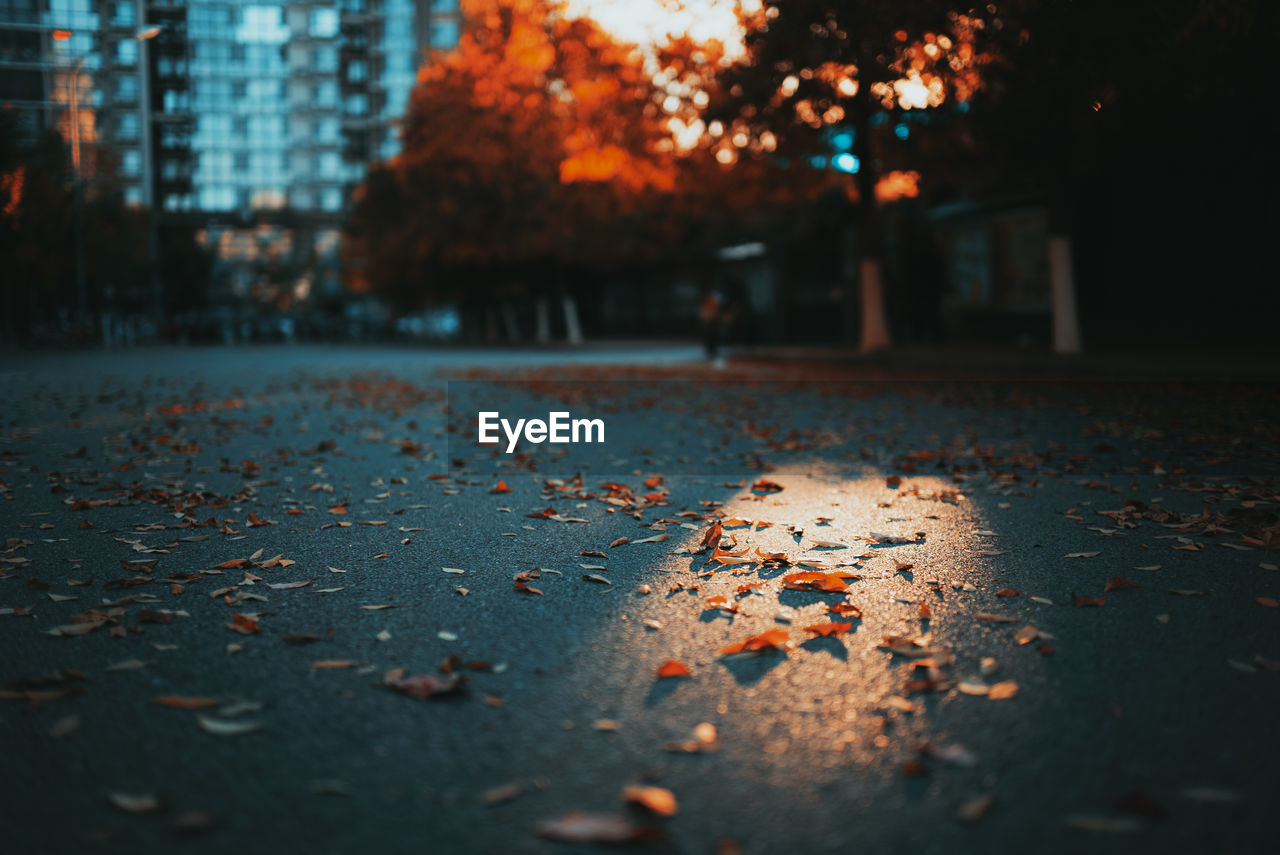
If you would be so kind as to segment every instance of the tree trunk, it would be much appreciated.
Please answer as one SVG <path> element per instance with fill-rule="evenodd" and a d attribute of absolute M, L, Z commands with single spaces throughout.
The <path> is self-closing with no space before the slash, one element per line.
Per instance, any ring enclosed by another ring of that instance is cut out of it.
<path fill-rule="evenodd" d="M 535 302 L 536 326 L 535 339 L 537 344 L 542 345 L 551 344 L 551 328 L 549 302 L 545 296 L 538 296 Z"/>
<path fill-rule="evenodd" d="M 863 257 L 859 265 L 859 277 L 861 296 L 862 319 L 859 352 L 870 353 L 887 349 L 892 345 L 885 313 L 885 304 L 882 283 L 882 263 L 880 259 Z"/>
<path fill-rule="evenodd" d="M 857 238 L 859 287 L 861 294 L 861 333 L 859 353 L 870 353 L 886 349 L 891 346 L 883 289 L 883 253 L 880 217 L 875 193 L 877 178 L 870 120 L 872 110 L 869 81 L 861 81 L 852 103 L 855 129 L 854 153 L 857 158 L 858 221 Z"/>
<path fill-rule="evenodd" d="M 509 342 L 516 343 L 520 341 L 520 332 L 515 308 L 510 302 L 504 302 L 501 308 L 501 315 L 504 331 Z"/>
<path fill-rule="evenodd" d="M 576 346 L 583 343 L 583 339 L 576 302 L 573 296 L 566 294 L 562 299 L 562 305 L 566 330 L 566 340 L 568 344 Z"/>
<path fill-rule="evenodd" d="M 1054 352 L 1063 355 L 1080 354 L 1081 342 L 1075 294 L 1075 287 L 1071 256 L 1072 249 L 1071 238 L 1066 234 L 1052 234 L 1049 239 L 1050 285 L 1051 283 Z"/>

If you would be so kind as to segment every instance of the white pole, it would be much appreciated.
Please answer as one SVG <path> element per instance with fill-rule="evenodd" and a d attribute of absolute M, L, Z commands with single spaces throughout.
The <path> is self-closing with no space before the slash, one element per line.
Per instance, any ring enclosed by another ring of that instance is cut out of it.
<path fill-rule="evenodd" d="M 879 260 L 866 258 L 861 260 L 859 267 L 862 317 L 862 333 L 859 348 L 860 353 L 869 353 L 887 349 L 892 345 L 886 318 Z"/>
<path fill-rule="evenodd" d="M 1051 235 L 1049 241 L 1049 252 L 1053 322 L 1053 344 L 1055 353 L 1065 355 L 1081 353 L 1081 342 L 1075 295 L 1075 286 L 1071 258 L 1071 241 L 1068 235 Z"/>
<path fill-rule="evenodd" d="M 583 336 L 581 328 L 575 299 L 571 296 L 564 296 L 562 305 L 566 326 L 566 339 L 568 344 L 577 346 L 583 343 Z"/>

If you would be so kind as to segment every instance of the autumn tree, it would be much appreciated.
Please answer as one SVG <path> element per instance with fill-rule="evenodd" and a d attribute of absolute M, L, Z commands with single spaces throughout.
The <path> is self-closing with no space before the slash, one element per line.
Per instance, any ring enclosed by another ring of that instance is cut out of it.
<path fill-rule="evenodd" d="M 892 342 L 885 316 L 881 224 L 876 202 L 885 156 L 877 131 L 888 132 L 900 114 L 933 108 L 970 97 L 979 80 L 978 71 L 982 58 L 975 49 L 974 31 L 983 24 L 941 2 L 926 0 L 863 2 L 837 5 L 813 0 L 762 3 L 758 11 L 744 17 L 747 56 L 721 76 L 722 97 L 713 102 L 707 115 L 713 134 L 718 130 L 727 159 L 735 157 L 733 149 L 756 144 L 787 160 L 827 163 L 832 159 L 832 135 L 839 130 L 852 135 L 852 158 L 844 157 L 845 169 L 854 171 L 859 290 L 861 294 L 861 351 L 883 350 Z M 853 306 L 854 284 L 846 282 L 846 305 Z M 853 341 L 853 324 L 846 323 L 846 336 Z"/>
<path fill-rule="evenodd" d="M 655 86 L 653 68 L 635 46 L 617 42 L 590 20 L 567 18 L 560 3 L 534 0 L 468 0 L 461 5 L 466 25 L 456 51 L 434 56 L 420 73 L 403 128 L 403 153 L 372 169 L 360 191 L 345 235 L 354 288 L 373 290 L 403 309 L 434 299 L 456 299 L 472 294 L 500 295 L 513 282 L 544 297 L 558 288 L 561 273 L 568 265 L 616 265 L 644 255 L 661 233 L 637 227 L 676 186 L 675 152 L 663 123 L 663 92 Z"/>
<path fill-rule="evenodd" d="M 1245 205 L 1225 204 L 1229 198 L 1265 198 L 1276 186 L 1267 146 L 1274 137 L 1274 110 L 1258 109 L 1257 93 L 1247 81 L 1266 80 L 1273 46 L 1264 6 L 1242 0 L 1131 0 L 1122 4 L 1096 0 L 1007 0 L 985 34 L 998 60 L 986 70 L 987 84 L 974 100 L 965 124 L 977 147 L 970 166 L 988 187 L 1040 199 L 1049 211 L 1051 274 L 1055 306 L 1054 349 L 1067 353 L 1080 349 L 1080 334 L 1073 324 L 1076 258 L 1092 259 L 1089 279 L 1106 281 L 1107 314 L 1116 314 L 1118 290 L 1133 292 L 1133 304 L 1166 301 L 1170 282 L 1191 276 L 1188 266 L 1200 267 L 1199 277 L 1222 278 L 1222 266 L 1246 257 L 1263 263 L 1269 227 Z M 1209 301 L 1204 281 L 1188 283 L 1186 299 L 1196 305 Z M 1229 279 L 1260 282 L 1244 270 Z M 1269 285 L 1254 292 L 1275 302 Z"/>
<path fill-rule="evenodd" d="M 31 141 L 20 140 L 14 112 L 0 107 L 0 252 L 6 263 L 0 299 L 5 339 L 23 341 L 46 335 L 66 322 L 60 313 L 79 302 L 76 288 L 74 179 L 67 142 L 55 133 L 46 133 Z M 85 177 L 86 189 L 83 210 L 86 295 L 91 315 L 128 300 L 131 286 L 145 284 L 149 268 L 146 252 L 144 212 L 124 205 L 122 191 L 107 153 L 93 148 L 85 159 L 94 165 L 91 174 Z M 91 335 L 93 330 L 81 329 L 78 334 Z"/>

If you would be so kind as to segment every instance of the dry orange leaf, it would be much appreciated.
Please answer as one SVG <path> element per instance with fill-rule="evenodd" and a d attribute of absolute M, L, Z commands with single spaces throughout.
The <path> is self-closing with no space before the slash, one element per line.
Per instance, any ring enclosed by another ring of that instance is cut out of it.
<path fill-rule="evenodd" d="M 1107 581 L 1104 588 L 1105 592 L 1140 588 L 1138 584 L 1126 579 L 1121 576 L 1116 576 Z"/>
<path fill-rule="evenodd" d="M 828 612 L 834 614 L 844 617 L 849 617 L 857 619 L 862 619 L 862 614 L 861 609 L 852 603 L 842 602 L 833 604 L 828 607 Z"/>
<path fill-rule="evenodd" d="M 512 489 L 506 484 L 505 480 L 499 480 L 495 486 L 489 491 L 492 494 L 496 494 L 512 492 Z"/>
<path fill-rule="evenodd" d="M 789 642 L 789 635 L 786 630 L 774 627 L 756 636 L 751 637 L 722 649 L 722 655 L 728 655 L 747 652 L 759 652 L 767 650 L 784 648 Z"/>
<path fill-rule="evenodd" d="M 220 703 L 219 698 L 207 697 L 169 696 L 159 696 L 152 699 L 154 702 L 163 706 L 176 709 L 189 710 L 204 709 L 214 707 Z"/>
<path fill-rule="evenodd" d="M 1011 698 L 1017 694 L 1019 690 L 1017 682 L 1013 680 L 1007 680 L 992 685 L 987 695 L 990 699 L 997 700 Z"/>
<path fill-rule="evenodd" d="M 238 613 L 233 613 L 231 623 L 227 624 L 227 627 L 242 634 L 254 634 L 260 632 L 260 626 L 257 620 Z"/>
<path fill-rule="evenodd" d="M 852 627 L 852 622 L 826 622 L 828 623 L 813 624 L 805 627 L 805 630 L 814 633 L 820 637 L 826 637 L 837 636 L 849 631 Z"/>
<path fill-rule="evenodd" d="M 405 669 L 398 668 L 384 673 L 384 685 L 394 690 L 414 698 L 425 699 L 438 695 L 456 692 L 464 681 L 459 674 L 405 676 Z"/>
<path fill-rule="evenodd" d="M 1107 597 L 1094 597 L 1082 595 L 1077 595 L 1073 593 L 1072 598 L 1073 606 L 1080 607 L 1099 607 L 1104 605 L 1106 601 Z"/>
<path fill-rule="evenodd" d="M 843 571 L 825 572 L 813 570 L 784 575 L 784 587 L 790 590 L 812 590 L 842 593 L 846 591 L 849 582 L 861 578 L 859 574 Z"/>
<path fill-rule="evenodd" d="M 625 802 L 642 806 L 658 816 L 667 817 L 676 815 L 678 808 L 677 801 L 673 793 L 669 790 L 661 787 L 632 785 L 625 788 L 623 792 L 623 798 Z"/>
<path fill-rule="evenodd" d="M 657 671 L 658 678 L 677 677 L 692 677 L 691 670 L 682 662 L 678 660 L 669 660 L 660 665 Z"/>
<path fill-rule="evenodd" d="M 1258 597 L 1254 600 L 1259 604 L 1265 607 L 1272 608 L 1280 607 L 1280 601 L 1274 598 L 1268 597 Z"/>

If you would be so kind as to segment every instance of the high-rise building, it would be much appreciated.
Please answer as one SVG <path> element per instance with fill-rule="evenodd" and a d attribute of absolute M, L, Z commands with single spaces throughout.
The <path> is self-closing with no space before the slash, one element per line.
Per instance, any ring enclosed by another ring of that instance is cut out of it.
<path fill-rule="evenodd" d="M 426 49 L 449 49 L 461 31 L 457 0 L 319 0 L 273 3 L 251 0 L 0 0 L 0 99 L 19 112 L 21 132 L 30 138 L 51 127 L 114 155 L 127 203 L 153 208 L 163 253 L 165 223 L 194 226 L 217 257 L 211 299 L 252 299 L 284 306 L 317 293 L 340 290 L 337 262 L 339 232 L 348 198 L 370 162 L 395 156 L 399 145 L 397 129 Z"/>

